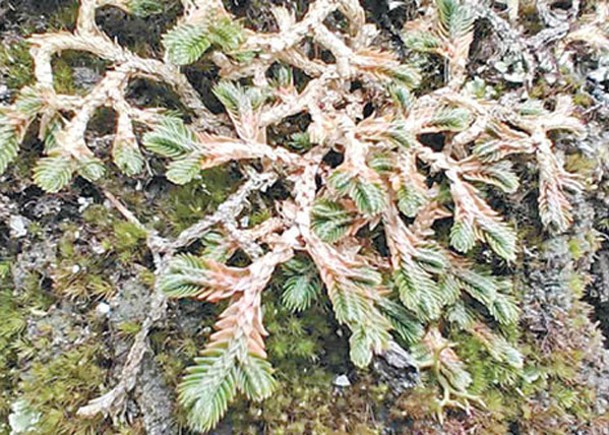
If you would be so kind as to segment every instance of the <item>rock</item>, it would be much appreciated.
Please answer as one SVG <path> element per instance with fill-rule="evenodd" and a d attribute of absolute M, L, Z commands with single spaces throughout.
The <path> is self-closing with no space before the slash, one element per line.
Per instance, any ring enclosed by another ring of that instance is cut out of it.
<path fill-rule="evenodd" d="M 95 70 L 91 68 L 87 67 L 74 67 L 73 70 L 74 81 L 77 87 L 81 87 L 88 91 L 92 89 L 99 81 L 101 79 L 101 75 Z"/>
<path fill-rule="evenodd" d="M 0 101 L 5 102 L 7 102 L 10 98 L 10 92 L 8 88 L 5 84 L 0 84 Z"/>
<path fill-rule="evenodd" d="M 101 317 L 106 316 L 111 310 L 111 308 L 109 304 L 102 302 L 97 305 L 97 306 L 95 310 L 96 314 Z"/>
<path fill-rule="evenodd" d="M 165 383 L 161 369 L 151 356 L 146 356 L 143 362 L 141 371 L 135 391 L 137 405 L 138 405 L 142 416 L 146 433 L 150 435 L 166 435 L 177 434 L 180 433 L 173 417 L 175 397 L 172 396 L 170 388 Z"/>
<path fill-rule="evenodd" d="M 333 381 L 333 385 L 340 388 L 345 388 L 351 386 L 351 383 L 346 375 L 343 374 L 336 377 Z"/>
<path fill-rule="evenodd" d="M 78 211 L 81 213 L 90 205 L 94 202 L 93 198 L 81 197 L 79 197 L 77 201 L 79 205 Z"/>
<path fill-rule="evenodd" d="M 382 381 L 386 383 L 394 394 L 398 395 L 407 390 L 416 386 L 419 380 L 419 371 L 413 358 L 409 353 L 396 343 L 392 341 L 388 350 L 384 353 L 376 357 L 373 362 L 373 369 L 379 376 Z"/>
<path fill-rule="evenodd" d="M 9 415 L 8 420 L 11 430 L 11 435 L 30 433 L 35 433 L 36 425 L 40 418 L 40 414 L 32 410 L 24 400 L 16 400 L 11 407 L 12 413 Z"/>
<path fill-rule="evenodd" d="M 23 237 L 27 235 L 27 227 L 29 224 L 28 220 L 22 216 L 18 215 L 12 215 L 9 220 L 9 224 L 11 237 L 15 238 L 19 238 Z"/>

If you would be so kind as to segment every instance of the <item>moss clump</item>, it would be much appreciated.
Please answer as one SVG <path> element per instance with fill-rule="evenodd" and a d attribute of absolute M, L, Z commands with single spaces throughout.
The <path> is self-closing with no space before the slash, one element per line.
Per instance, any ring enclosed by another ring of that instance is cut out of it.
<path fill-rule="evenodd" d="M 105 372 L 99 364 L 100 347 L 95 344 L 85 344 L 45 361 L 35 361 L 28 371 L 24 373 L 17 389 L 20 399 L 24 400 L 33 411 L 39 413 L 40 417 L 35 429 L 42 434 L 101 434 L 112 433 L 103 422 L 103 417 L 90 420 L 84 420 L 76 417 L 75 413 L 79 407 L 84 405 L 98 394 L 105 378 Z"/>
<path fill-rule="evenodd" d="M 125 263 L 133 262 L 136 259 L 141 260 L 143 253 L 143 249 L 145 248 L 146 232 L 134 224 L 124 221 L 116 221 L 113 225 L 113 246 L 118 256 L 120 262 Z"/>
<path fill-rule="evenodd" d="M 53 11 L 50 15 L 48 24 L 49 30 L 62 31 L 66 31 L 74 29 L 78 14 L 79 1 L 74 0 L 63 2 L 64 3 L 61 7 Z"/>
<path fill-rule="evenodd" d="M 83 235 L 80 229 L 74 225 L 65 225 L 63 234 L 58 244 L 58 261 L 52 272 L 53 288 L 56 293 L 72 299 L 87 299 L 93 297 L 108 297 L 114 292 L 114 287 L 108 280 L 105 273 L 111 260 L 109 253 L 95 253 L 90 251 L 90 246 L 81 239 Z"/>
<path fill-rule="evenodd" d="M 177 233 L 187 228 L 212 212 L 234 191 L 239 184 L 241 177 L 238 172 L 233 172 L 230 167 L 219 167 L 203 171 L 204 183 L 192 183 L 182 186 L 170 185 L 163 204 L 159 208 L 159 212 L 163 214 L 162 218 L 158 219 L 158 222 L 171 222 L 172 232 Z"/>
<path fill-rule="evenodd" d="M 49 434 L 102 434 L 111 433 L 101 418 L 87 421 L 76 418 L 76 410 L 99 392 L 105 378 L 105 370 L 101 367 L 99 358 L 102 354 L 99 343 L 85 343 L 64 352 L 53 350 L 57 342 L 52 339 L 53 327 L 49 322 L 45 323 L 52 300 L 40 287 L 40 275 L 32 270 L 18 293 L 12 290 L 9 273 L 3 274 L 0 278 L 0 369 L 0 421 L 7 422 L 10 414 L 20 408 L 36 423 L 32 433 Z M 37 332 L 26 331 L 26 327 L 31 321 Z M 64 331 L 69 341 L 78 339 L 68 331 Z M 0 425 L 0 433 L 9 433 L 9 427 Z"/>
<path fill-rule="evenodd" d="M 0 47 L 0 71 L 6 78 L 7 87 L 12 90 L 17 90 L 32 83 L 34 79 L 33 70 L 33 60 L 29 53 L 29 48 L 27 42 L 23 39 L 9 43 L 5 42 L 4 47 Z"/>
<path fill-rule="evenodd" d="M 13 387 L 14 379 L 14 368 L 16 364 L 17 356 L 15 345 L 27 325 L 25 314 L 13 297 L 12 293 L 8 287 L 3 287 L 0 291 L 0 326 L 0 422 L 5 422 L 7 421 L 10 413 L 11 397 L 11 391 Z M 8 429 L 0 423 L 0 433 Z M 4 282 L 0 285 L 4 286 Z"/>

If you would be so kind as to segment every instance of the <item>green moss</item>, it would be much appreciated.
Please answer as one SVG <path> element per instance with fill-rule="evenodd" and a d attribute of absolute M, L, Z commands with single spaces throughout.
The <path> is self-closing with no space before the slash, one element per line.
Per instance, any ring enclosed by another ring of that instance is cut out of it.
<path fill-rule="evenodd" d="M 580 299 L 585 296 L 585 292 L 586 286 L 589 282 L 589 278 L 582 274 L 576 273 L 572 273 L 568 281 L 568 286 L 572 293 L 575 298 Z"/>
<path fill-rule="evenodd" d="M 149 287 L 153 287 L 155 282 L 156 278 L 153 272 L 147 269 L 141 269 L 139 270 L 138 271 L 138 278 L 143 284 L 148 286 Z"/>
<path fill-rule="evenodd" d="M 582 246 L 582 241 L 576 238 L 574 238 L 569 240 L 568 247 L 569 245 L 569 251 L 573 258 L 573 259 L 577 260 L 581 258 L 584 255 L 585 251 Z"/>
<path fill-rule="evenodd" d="M 257 428 L 263 427 L 271 434 L 298 434 L 303 433 L 326 434 L 380 434 L 383 426 L 372 419 L 373 409 L 384 402 L 386 390 L 376 387 L 373 379 L 365 375 L 346 390 L 338 390 L 332 386 L 332 375 L 320 367 L 312 367 L 306 372 L 292 378 L 281 379 L 275 394 L 262 403 L 251 403 L 239 402 L 227 417 L 236 433 L 258 433 Z"/>
<path fill-rule="evenodd" d="M 90 82 L 78 83 L 75 77 L 77 73 L 73 68 L 81 67 L 91 71 L 93 79 L 97 73 L 99 80 L 109 67 L 108 62 L 91 54 L 70 50 L 66 50 L 59 55 L 54 57 L 52 63 L 54 78 L 54 89 L 59 93 L 73 95 L 86 95 L 95 83 Z"/>
<path fill-rule="evenodd" d="M 552 88 L 549 84 L 542 80 L 539 80 L 531 89 L 529 92 L 529 96 L 534 99 L 542 99 L 546 98 L 549 93 L 552 92 Z"/>
<path fill-rule="evenodd" d="M 69 0 L 67 3 L 57 10 L 53 12 L 49 19 L 49 29 L 59 31 L 71 30 L 75 29 L 78 13 L 79 2 L 75 0 Z"/>
<path fill-rule="evenodd" d="M 100 204 L 92 204 L 84 210 L 82 216 L 85 222 L 99 229 L 104 229 L 109 228 L 112 222 L 112 218 L 110 213 L 108 209 L 104 206 Z"/>
<path fill-rule="evenodd" d="M 25 335 L 28 319 L 44 318 L 51 302 L 40 287 L 41 277 L 35 272 L 31 271 L 25 281 L 24 288 L 17 292 L 13 292 L 7 275 L 0 283 L 0 375 L 0 421 L 7 421 L 10 406 L 19 399 L 33 414 L 41 414 L 35 433 L 48 434 L 83 434 L 106 433 L 101 430 L 100 419 L 93 421 L 82 421 L 75 418 L 76 407 L 84 404 L 103 382 L 103 371 L 97 364 L 96 359 L 100 349 L 97 345 L 84 345 L 56 357 L 48 358 L 49 351 L 52 347 L 51 340 L 54 328 L 41 320 L 36 323 L 38 331 L 34 339 Z M 67 333 L 67 337 L 71 340 L 78 338 Z M 0 433 L 5 430 L 0 423 Z"/>
<path fill-rule="evenodd" d="M 203 171 L 202 176 L 205 182 L 201 183 L 193 182 L 183 186 L 170 185 L 164 203 L 160 205 L 159 211 L 164 216 L 156 222 L 170 222 L 173 228 L 173 234 L 185 229 L 207 215 L 214 212 L 219 205 L 235 190 L 240 183 L 240 176 L 225 167 L 218 167 Z M 158 227 L 159 231 L 165 228 Z"/>
<path fill-rule="evenodd" d="M 64 295 L 71 299 L 88 299 L 92 297 L 109 297 L 114 291 L 114 287 L 109 283 L 105 277 L 106 266 L 103 258 L 91 253 L 84 251 L 80 247 L 77 251 L 74 246 L 69 244 L 69 242 L 63 242 L 60 254 L 60 261 L 54 269 L 52 275 L 54 291 L 60 295 Z"/>
<path fill-rule="evenodd" d="M 11 269 L 11 263 L 8 261 L 0 261 L 0 280 L 3 280 L 9 276 Z"/>
<path fill-rule="evenodd" d="M 131 253 L 135 248 L 141 247 L 146 238 L 146 232 L 138 226 L 126 221 L 116 221 L 113 226 L 116 251 L 121 252 L 127 251 Z"/>
<path fill-rule="evenodd" d="M 17 357 L 16 349 L 14 345 L 26 326 L 26 320 L 24 312 L 20 308 L 12 296 L 12 292 L 7 288 L 0 289 L 0 319 L 3 319 L 0 323 L 0 422 L 6 422 L 10 412 L 11 396 L 11 392 L 14 380 L 14 369 Z M 0 432 L 4 429 L 0 423 Z"/>
<path fill-rule="evenodd" d="M 75 94 L 75 85 L 73 77 L 72 69 L 65 59 L 60 58 L 53 61 L 53 83 L 55 91 L 62 94 L 66 94 L 71 95 Z"/>
<path fill-rule="evenodd" d="M 123 321 L 125 322 L 120 322 L 117 326 L 118 331 L 123 335 L 126 336 L 133 336 L 137 334 L 141 329 L 141 324 L 137 322 Z"/>
<path fill-rule="evenodd" d="M 32 83 L 34 79 L 33 68 L 33 60 L 29 53 L 29 46 L 25 40 L 21 40 L 11 43 L 5 43 L 3 47 L 0 47 L 0 71 L 5 75 L 7 86 L 12 90 L 16 90 Z"/>
<path fill-rule="evenodd" d="M 594 100 L 587 93 L 581 92 L 577 92 L 573 97 L 573 103 L 584 108 L 589 108 L 593 106 Z"/>
<path fill-rule="evenodd" d="M 265 208 L 265 209 L 254 211 L 250 216 L 249 225 L 250 227 L 254 227 L 272 217 L 271 212 L 271 211 Z"/>
<path fill-rule="evenodd" d="M 19 395 L 32 409 L 40 414 L 40 419 L 37 425 L 37 433 L 48 434 L 94 434 L 107 433 L 102 417 L 87 420 L 78 418 L 75 414 L 78 408 L 84 405 L 96 395 L 100 393 L 99 389 L 105 378 L 105 374 L 98 364 L 97 357 L 100 353 L 100 349 L 97 344 L 80 346 L 47 361 L 36 361 L 22 378 L 18 388 Z"/>
<path fill-rule="evenodd" d="M 586 178 L 592 178 L 592 177 L 598 166 L 598 161 L 594 159 L 586 157 L 583 154 L 577 153 L 566 155 L 565 162 L 565 169 L 569 172 L 576 173 Z"/>

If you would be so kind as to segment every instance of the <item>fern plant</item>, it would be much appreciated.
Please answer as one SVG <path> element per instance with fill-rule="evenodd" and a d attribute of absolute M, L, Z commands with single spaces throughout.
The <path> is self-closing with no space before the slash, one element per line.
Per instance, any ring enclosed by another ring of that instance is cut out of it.
<path fill-rule="evenodd" d="M 255 184 L 258 176 L 282 180 L 289 188 L 289 197 L 277 201 L 268 220 L 250 228 L 237 223 L 237 217 L 221 213 L 202 239 L 202 253 L 180 252 L 160 268 L 156 286 L 168 297 L 227 303 L 206 346 L 187 372 L 178 390 L 193 429 L 207 432 L 217 424 L 238 392 L 253 400 L 267 399 L 276 385 L 264 345 L 263 294 L 277 269 L 283 288 L 282 301 L 289 310 L 302 313 L 320 298 L 328 297 L 338 322 L 349 330 L 350 360 L 362 369 L 396 340 L 416 354 L 420 369 L 429 369 L 439 388 L 438 413 L 441 420 L 444 407 L 484 406 L 469 389 L 472 379 L 458 353 L 459 343 L 449 342 L 450 331 L 460 331 L 481 340 L 495 359 L 521 371 L 523 358 L 502 331 L 517 327 L 519 312 L 509 276 L 495 276 L 489 265 L 478 261 L 484 251 L 507 270 L 518 259 L 520 243 L 514 227 L 489 199 L 489 191 L 512 193 L 520 188 L 510 157 L 519 155 L 518 163 L 530 155 L 539 173 L 539 216 L 547 230 L 564 231 L 572 221 L 568 191 L 581 189 L 581 182 L 565 170 L 548 133 L 562 129 L 582 136 L 586 132 L 567 96 L 558 96 L 552 112 L 530 100 L 511 106 L 471 91 L 466 85 L 468 56 L 475 16 L 466 4 L 458 0 L 437 0 L 426 16 L 406 27 L 405 39 L 411 50 L 443 56 L 449 65 L 441 88 L 412 92 L 422 81 L 416 64 L 401 63 L 391 51 L 373 48 L 374 25 L 364 23 L 360 3 L 348 0 L 316 0 L 299 22 L 286 8 L 275 9 L 278 32 L 263 34 L 245 28 L 227 12 L 219 0 L 185 1 L 185 15 L 163 36 L 163 60 L 138 57 L 102 32 L 94 21 L 95 9 L 108 4 L 141 16 L 163 12 L 162 4 L 145 0 L 82 0 L 76 31 L 31 36 L 37 83 L 22 90 L 12 105 L 0 108 L 0 171 L 5 171 L 17 157 L 19 145 L 33 125 L 46 146 L 32 173 L 35 184 L 51 194 L 67 188 L 74 176 L 101 183 L 112 165 L 129 177 L 147 172 L 146 160 L 154 157 L 167 163 L 166 178 L 175 184 L 199 183 L 206 169 L 237 162 L 245 179 Z M 52 55 L 66 49 L 89 52 L 116 64 L 87 95 L 60 95 L 53 87 Z M 169 84 L 189 112 L 187 117 L 159 108 L 138 107 L 124 96 L 130 79 L 143 76 Z M 226 114 L 212 114 L 179 67 L 201 61 L 216 63 L 220 72 L 213 93 L 226 109 Z M 116 111 L 115 139 L 109 156 L 102 156 L 85 137 L 89 120 L 104 105 Z M 292 138 L 269 139 L 270 128 L 303 111 L 311 118 L 305 130 Z M 338 9 L 351 24 L 347 33 L 329 29 L 323 20 Z M 305 52 L 307 38 L 332 53 L 336 64 Z M 249 266 L 236 267 L 228 261 L 237 250 L 247 254 Z M 446 143 L 439 149 L 424 144 L 423 135 L 440 135 Z M 310 77 L 303 89 L 293 83 L 298 69 Z M 364 120 L 364 106 L 374 98 L 376 110 Z M 366 238 L 372 232 L 383 235 L 381 245 Z M 351 90 L 349 84 L 358 81 L 364 90 Z M 340 153 L 339 163 L 328 157 Z M 246 210 L 247 196 L 239 198 Z"/>

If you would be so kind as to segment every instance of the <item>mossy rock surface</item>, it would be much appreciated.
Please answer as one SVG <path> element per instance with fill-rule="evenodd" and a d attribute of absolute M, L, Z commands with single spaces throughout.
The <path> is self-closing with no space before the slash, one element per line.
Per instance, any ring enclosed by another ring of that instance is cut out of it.
<path fill-rule="evenodd" d="M 565 234 L 551 235 L 540 227 L 535 200 L 536 173 L 525 164 L 518 196 L 487 194 L 494 207 L 510 220 L 519 223 L 519 238 L 526 241 L 525 253 L 513 268 L 519 305 L 523 309 L 519 329 L 502 328 L 502 334 L 516 342 L 525 362 L 523 375 L 514 373 L 507 364 L 488 365 L 491 356 L 481 341 L 454 332 L 450 339 L 465 344 L 455 351 L 471 370 L 473 391 L 485 406 L 449 411 L 440 425 L 435 404 L 439 393 L 432 373 L 422 373 L 420 385 L 397 394 L 392 381 L 371 369 L 359 370 L 349 361 L 348 330 L 337 323 L 327 300 L 318 300 L 304 313 L 292 313 L 283 306 L 280 285 L 274 281 L 264 295 L 265 324 L 270 334 L 266 345 L 278 379 L 276 394 L 260 404 L 239 398 L 213 433 L 330 434 L 403 434 L 606 433 L 609 422 L 609 357 L 601 331 L 609 331 L 606 235 L 609 229 L 606 143 L 609 137 L 608 81 L 590 84 L 584 75 L 599 64 L 581 51 L 582 76 L 565 75 L 556 83 L 548 83 L 548 77 L 538 77 L 528 91 L 533 98 L 550 101 L 557 92 L 571 93 L 593 132 L 585 141 L 590 154 L 582 157 L 572 142 L 559 143 L 570 171 L 596 176 L 597 189 L 575 197 L 575 225 Z M 81 178 L 61 194 L 48 196 L 30 182 L 32 163 L 42 146 L 33 133 L 28 132 L 20 159 L 0 180 L 0 434 L 19 427 L 43 434 L 189 434 L 186 414 L 177 405 L 176 389 L 183 373 L 211 335 L 213 323 L 222 308 L 193 301 L 170 301 L 167 317 L 153 327 L 136 389 L 126 404 L 122 420 L 77 418 L 76 410 L 113 386 L 147 311 L 154 280 L 153 259 L 146 248 L 146 234 L 115 212 L 101 190 Z M 205 172 L 205 182 L 176 186 L 161 177 L 144 175 L 132 180 L 117 173 L 107 185 L 148 225 L 164 236 L 174 236 L 217 208 L 238 187 L 242 174 L 232 165 Z M 77 1 L 17 2 L 0 2 L 0 102 L 9 102 L 19 88 L 32 83 L 32 63 L 24 38 L 31 33 L 52 29 L 73 29 Z M 167 1 L 166 15 L 146 21 L 106 9 L 97 17 L 105 31 L 138 54 L 153 56 L 162 53 L 161 35 L 183 11 L 179 2 Z M 54 61 L 56 90 L 77 95 L 94 87 L 106 63 L 68 51 Z M 365 2 L 368 20 L 381 27 L 378 43 L 397 51 L 405 50 L 398 29 L 413 16 L 411 1 L 395 10 L 383 2 Z M 299 19 L 308 6 L 308 1 L 279 2 L 253 0 L 224 2 L 249 27 L 266 31 L 277 30 L 270 10 L 278 3 L 290 6 Z M 143 80 L 131 84 L 130 98 L 181 111 L 180 103 L 169 90 Z M 186 72 L 213 111 L 222 109 L 210 90 L 218 72 L 211 68 Z M 480 68 L 489 92 L 500 96 L 511 90 L 500 75 L 514 74 L 519 66 L 509 64 L 507 72 Z M 492 39 L 485 22 L 477 22 L 472 64 L 484 65 Z M 525 34 L 535 35 L 547 27 L 531 2 L 521 2 Z M 283 126 L 273 128 L 271 138 L 291 137 L 311 120 L 295 117 Z M 271 209 L 268 198 L 252 205 L 251 226 L 267 219 Z M 489 260 L 488 250 L 476 249 L 470 256 L 502 275 L 506 264 Z M 99 113 L 94 128 L 103 135 L 111 131 L 110 114 Z M 268 195 L 274 199 L 286 196 L 290 187 L 277 182 Z M 426 60 L 424 71 L 438 71 L 446 66 L 438 59 Z M 245 265 L 247 260 L 235 253 L 231 265 Z M 371 230 L 373 243 L 384 245 L 383 236 Z M 335 14 L 328 26 L 341 26 L 343 16 Z M 424 78 L 422 86 L 433 89 L 439 84 Z M 335 385 L 338 377 L 346 377 L 351 385 Z"/>

